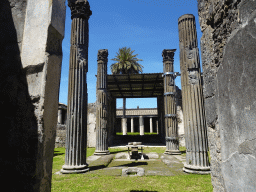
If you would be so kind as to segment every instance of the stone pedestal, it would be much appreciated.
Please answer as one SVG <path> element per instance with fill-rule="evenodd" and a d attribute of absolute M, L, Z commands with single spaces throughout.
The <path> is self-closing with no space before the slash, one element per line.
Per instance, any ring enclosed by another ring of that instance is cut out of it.
<path fill-rule="evenodd" d="M 144 120 L 143 116 L 140 116 L 139 119 L 140 133 L 140 135 L 144 135 Z"/>
<path fill-rule="evenodd" d="M 108 55 L 108 51 L 107 49 L 103 49 L 98 51 L 98 57 L 97 62 L 98 60 L 97 79 L 97 91 L 96 112 L 96 148 L 94 154 L 95 155 L 104 155 L 109 154 L 108 148 L 107 129 L 107 120 L 108 116 L 107 112 L 108 112 L 107 108 L 108 102 L 107 87 L 107 67 Z"/>
<path fill-rule="evenodd" d="M 180 51 L 180 63 L 181 73 L 182 95 L 182 104 L 184 112 L 184 124 L 186 143 L 186 163 L 183 170 L 189 173 L 195 173 L 206 174 L 210 173 L 210 169 L 207 151 L 208 151 L 208 145 L 206 123 L 205 118 L 204 103 L 201 76 L 199 56 L 197 42 L 198 42 L 197 37 L 195 19 L 194 15 L 189 14 L 181 16 L 178 20 L 179 31 Z"/>
<path fill-rule="evenodd" d="M 92 13 L 90 9 L 89 2 L 84 0 L 78 0 L 76 1 L 69 1 L 68 4 L 71 10 L 72 25 L 71 30 L 70 64 L 69 71 L 68 101 L 67 116 L 68 116 L 67 123 L 66 149 L 65 158 L 65 165 L 62 166 L 61 173 L 83 173 L 89 170 L 88 165 L 86 162 L 87 134 L 87 87 L 86 76 L 88 69 L 88 33 L 89 29 L 88 22 L 89 18 Z"/>
<path fill-rule="evenodd" d="M 175 82 L 176 74 L 173 69 L 174 69 L 173 64 L 174 60 L 173 60 L 175 49 L 164 49 L 162 53 L 163 59 L 164 75 L 163 73 L 164 79 L 164 97 L 165 119 L 166 141 L 166 149 L 165 153 L 168 154 L 181 154 L 179 150 L 179 142 L 177 124 L 177 109 L 175 96 L 176 94 Z"/>
<path fill-rule="evenodd" d="M 152 117 L 150 117 L 150 133 L 153 133 L 153 126 Z"/>
<path fill-rule="evenodd" d="M 135 132 L 134 131 L 134 121 L 133 120 L 135 119 L 131 118 L 131 133 Z"/>

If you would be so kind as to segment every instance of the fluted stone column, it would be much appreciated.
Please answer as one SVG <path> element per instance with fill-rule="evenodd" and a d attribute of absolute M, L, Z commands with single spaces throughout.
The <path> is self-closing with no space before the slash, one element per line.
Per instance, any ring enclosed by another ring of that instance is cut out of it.
<path fill-rule="evenodd" d="M 62 124 L 62 109 L 60 107 L 58 110 L 58 124 Z"/>
<path fill-rule="evenodd" d="M 108 103 L 107 84 L 107 70 L 108 54 L 108 50 L 106 49 L 102 49 L 98 51 L 98 57 L 97 62 L 98 60 L 97 79 L 97 91 L 96 112 L 96 148 L 94 154 L 95 155 L 104 155 L 109 154 L 108 148 L 107 129 L 107 124 L 108 112 L 107 107 Z"/>
<path fill-rule="evenodd" d="M 88 165 L 86 162 L 87 134 L 87 86 L 86 77 L 88 69 L 88 33 L 89 29 L 88 22 L 90 16 L 92 13 L 88 1 L 84 0 L 69 0 L 68 5 L 71 10 L 71 17 L 72 21 L 71 34 L 70 60 L 69 73 L 68 99 L 67 114 L 68 117 L 67 122 L 66 147 L 65 159 L 65 163 L 62 167 L 61 173 L 81 173 L 85 172 L 89 170 Z"/>
<path fill-rule="evenodd" d="M 176 101 L 175 97 L 176 91 L 175 83 L 176 73 L 174 73 L 174 69 L 173 65 L 174 59 L 174 54 L 176 50 L 177 49 L 164 49 L 162 53 L 163 58 L 164 78 L 164 97 L 165 115 L 165 119 L 166 141 L 166 149 L 165 153 L 168 154 L 181 154 L 179 150 L 179 142 L 177 124 L 177 108 Z"/>
<path fill-rule="evenodd" d="M 140 135 L 144 135 L 144 120 L 143 116 L 140 116 L 139 119 L 140 131 Z"/>
<path fill-rule="evenodd" d="M 208 145 L 206 123 L 205 118 L 204 103 L 202 85 L 201 80 L 201 76 L 199 56 L 197 41 L 197 36 L 196 29 L 195 18 L 192 14 L 188 14 L 181 16 L 178 20 L 179 32 L 180 50 L 180 63 L 181 73 L 182 95 L 182 103 L 184 114 L 184 123 L 186 143 L 186 163 L 183 169 L 186 172 L 191 173 L 195 173 L 206 174 L 210 173 L 210 169 L 207 151 L 208 151 Z"/>
<path fill-rule="evenodd" d="M 165 128 L 164 115 L 164 97 L 162 96 L 158 96 L 157 99 L 158 115 L 158 120 L 159 118 L 158 122 L 160 131 L 159 130 L 162 140 L 163 138 L 163 143 L 167 143 L 165 141 L 165 133 L 164 126 Z"/>
<path fill-rule="evenodd" d="M 135 119 L 131 118 L 131 133 L 135 132 L 134 131 L 134 121 L 133 120 Z"/>
<path fill-rule="evenodd" d="M 152 117 L 150 117 L 150 133 L 153 133 L 153 126 Z"/>

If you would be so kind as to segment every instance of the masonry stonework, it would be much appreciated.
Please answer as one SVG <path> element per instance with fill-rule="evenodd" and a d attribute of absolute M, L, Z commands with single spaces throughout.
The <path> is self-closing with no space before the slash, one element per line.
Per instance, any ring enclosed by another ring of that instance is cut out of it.
<path fill-rule="evenodd" d="M 256 184 L 255 180 L 256 176 L 256 134 L 255 130 L 256 124 L 256 94 L 256 64 L 256 39 L 256 27 L 255 23 L 256 17 L 256 2 L 253 0 L 232 0 L 234 1 L 220 0 L 211 1 L 205 0 L 198 0 L 198 8 L 200 25 L 203 33 L 201 40 L 201 52 L 203 68 L 204 90 L 206 117 L 208 129 L 209 146 L 211 157 L 211 174 L 214 191 L 256 191 Z"/>
<path fill-rule="evenodd" d="M 65 0 L 53 0 L 49 1 L 37 0 L 22 1 L 14 0 L 2 0 L 0 4 L 1 13 L 0 18 L 0 60 L 1 64 L 0 71 L 0 77 L 1 81 L 0 90 L 1 99 L 0 108 L 4 117 L 1 121 L 3 129 L 1 136 L 1 141 L 7 145 L 2 152 L 0 160 L 2 167 L 1 176 L 5 176 L 5 180 L 15 180 L 15 185 L 9 185 L 9 182 L 2 181 L 6 183 L 9 191 L 51 191 L 52 162 L 57 121 L 58 107 L 59 87 L 61 70 L 62 54 L 61 42 L 64 37 L 65 15 Z"/>

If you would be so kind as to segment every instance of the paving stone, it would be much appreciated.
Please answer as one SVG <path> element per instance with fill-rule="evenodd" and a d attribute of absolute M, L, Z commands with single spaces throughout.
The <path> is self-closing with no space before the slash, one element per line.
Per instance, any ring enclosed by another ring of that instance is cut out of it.
<path fill-rule="evenodd" d="M 150 159 L 158 159 L 159 157 L 159 155 L 155 152 L 151 152 L 146 154 L 145 153 L 146 157 L 148 157 Z"/>
<path fill-rule="evenodd" d="M 121 152 L 123 153 L 118 153 L 115 155 L 115 159 L 128 159 L 128 153 Z"/>
<path fill-rule="evenodd" d="M 122 176 L 144 176 L 145 172 L 146 171 L 142 168 L 134 167 L 128 167 L 130 168 L 126 168 L 122 169 Z M 129 173 L 137 173 L 134 175 L 129 175 Z"/>

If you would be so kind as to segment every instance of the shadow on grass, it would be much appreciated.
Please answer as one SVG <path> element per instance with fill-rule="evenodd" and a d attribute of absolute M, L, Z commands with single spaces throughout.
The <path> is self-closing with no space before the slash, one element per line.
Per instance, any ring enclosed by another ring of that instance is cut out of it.
<path fill-rule="evenodd" d="M 157 192 L 159 191 L 155 191 L 141 190 L 130 190 L 130 192 Z"/>
<path fill-rule="evenodd" d="M 113 166 L 115 167 L 126 166 L 131 167 L 143 165 L 148 165 L 148 163 L 146 162 L 131 162 L 133 163 L 121 164 L 123 165 Z"/>
<path fill-rule="evenodd" d="M 89 166 L 89 171 L 93 171 L 101 169 L 108 167 L 104 165 L 99 165 L 97 166 Z"/>
<path fill-rule="evenodd" d="M 184 150 L 180 150 L 181 154 L 186 154 L 186 149 Z"/>
<path fill-rule="evenodd" d="M 56 156 L 66 154 L 59 151 L 55 150 L 54 153 L 54 158 Z"/>

